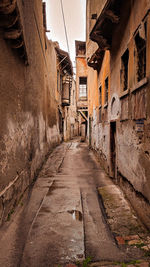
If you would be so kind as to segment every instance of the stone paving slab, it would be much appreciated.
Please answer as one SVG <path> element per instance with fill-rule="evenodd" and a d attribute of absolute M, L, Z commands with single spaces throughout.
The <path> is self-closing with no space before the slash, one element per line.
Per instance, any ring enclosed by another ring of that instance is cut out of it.
<path fill-rule="evenodd" d="M 124 196 L 121 190 L 115 185 L 111 185 L 107 186 L 98 188 L 98 192 L 102 198 L 107 216 L 107 220 L 111 228 L 111 229 L 115 236 L 130 236 L 137 235 L 137 233 L 143 233 L 147 234 L 147 232 L 138 219 L 136 215 L 127 201 Z"/>
<path fill-rule="evenodd" d="M 68 264 L 64 266 L 67 267 L 150 267 L 150 261 L 138 260 L 137 261 L 133 261 L 124 263 L 123 262 L 121 263 L 113 262 L 115 263 L 109 262 L 99 262 L 91 263 L 87 264 L 83 263 L 75 265 L 76 264 Z M 61 266 L 60 266 L 58 267 L 63 267 Z"/>
<path fill-rule="evenodd" d="M 74 261 L 84 258 L 84 237 L 83 228 L 82 211 L 80 193 L 80 189 L 75 178 L 73 184 L 69 181 L 74 178 L 69 175 L 61 175 L 59 174 L 55 176 L 55 181 L 49 192 L 46 195 L 31 229 L 27 239 L 22 261 L 21 266 L 31 266 L 42 267 L 49 266 L 53 267 L 56 262 L 63 263 L 63 262 Z"/>
<path fill-rule="evenodd" d="M 98 191 L 103 203 L 107 218 L 107 221 L 110 227 L 112 232 L 114 235 L 119 246 L 125 246 L 125 247 L 129 246 L 135 248 L 139 248 L 143 254 L 144 255 L 148 257 L 150 256 L 150 234 L 144 227 L 139 220 L 132 208 L 129 204 L 127 200 L 125 198 L 121 190 L 115 185 L 110 185 L 98 188 Z M 134 265 L 136 266 L 147 267 L 149 263 L 144 263 L 144 262 L 140 264 L 142 265 Z M 128 265 L 126 266 L 130 266 L 132 265 Z"/>

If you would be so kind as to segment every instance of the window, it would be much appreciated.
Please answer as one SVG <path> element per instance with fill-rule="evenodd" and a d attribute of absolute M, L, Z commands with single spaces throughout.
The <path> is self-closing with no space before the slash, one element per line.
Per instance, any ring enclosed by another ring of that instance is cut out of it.
<path fill-rule="evenodd" d="M 87 98 L 87 77 L 79 77 L 79 98 Z"/>
<path fill-rule="evenodd" d="M 129 50 L 127 49 L 121 58 L 121 87 L 123 91 L 127 90 L 128 88 L 128 70 L 129 54 Z"/>
<path fill-rule="evenodd" d="M 99 122 L 103 121 L 102 120 L 102 88 L 100 85 L 99 90 Z"/>
<path fill-rule="evenodd" d="M 77 45 L 76 55 L 79 56 L 85 56 L 86 52 L 86 46 L 85 41 L 83 44 L 82 42 Z"/>
<path fill-rule="evenodd" d="M 78 48 L 78 54 L 81 55 L 85 55 L 86 52 L 86 48 L 85 44 L 81 44 L 83 45 L 79 45 Z"/>
<path fill-rule="evenodd" d="M 135 37 L 136 52 L 135 53 L 137 62 L 136 63 L 137 68 L 136 70 L 137 80 L 138 82 L 144 78 L 145 76 L 146 78 L 146 38 L 147 24 L 146 22 L 142 24 L 136 36 Z"/>
<path fill-rule="evenodd" d="M 105 104 L 108 104 L 108 76 L 105 80 Z"/>

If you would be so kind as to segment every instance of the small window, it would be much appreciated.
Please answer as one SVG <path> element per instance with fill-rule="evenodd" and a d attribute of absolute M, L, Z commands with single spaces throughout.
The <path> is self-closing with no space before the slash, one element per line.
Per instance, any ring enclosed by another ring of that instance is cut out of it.
<path fill-rule="evenodd" d="M 142 24 L 136 36 L 135 36 L 136 54 L 136 65 L 137 69 L 136 70 L 137 80 L 138 82 L 144 78 L 146 77 L 146 37 L 147 27 L 147 23 L 145 22 L 146 23 Z"/>
<path fill-rule="evenodd" d="M 128 71 L 129 55 L 129 50 L 127 49 L 121 58 L 121 86 L 123 91 L 127 90 L 128 88 Z"/>
<path fill-rule="evenodd" d="M 105 80 L 105 104 L 108 104 L 108 76 Z"/>
<path fill-rule="evenodd" d="M 83 44 L 79 44 L 78 47 L 78 51 L 77 55 L 85 55 L 86 53 L 86 47 L 85 43 Z"/>
<path fill-rule="evenodd" d="M 87 77 L 79 77 L 79 97 L 82 98 L 87 98 Z"/>

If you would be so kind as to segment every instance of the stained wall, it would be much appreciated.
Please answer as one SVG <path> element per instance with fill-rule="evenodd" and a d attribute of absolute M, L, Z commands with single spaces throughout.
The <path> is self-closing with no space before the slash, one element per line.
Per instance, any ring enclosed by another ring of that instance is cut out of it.
<path fill-rule="evenodd" d="M 22 59 L 18 56 L 17 52 L 11 48 L 10 43 L 3 39 L 4 29 L 0 28 L 0 116 L 0 206 L 0 222 L 6 221 L 8 216 L 13 211 L 21 196 L 35 177 L 46 155 L 51 148 L 60 142 L 58 122 L 58 112 L 57 108 L 58 104 L 55 97 L 56 83 L 56 56 L 54 47 L 52 42 L 47 40 L 45 36 L 45 32 L 43 26 L 42 1 L 38 0 L 18 1 L 18 5 L 20 13 L 28 59 L 28 65 L 25 65 Z"/>
<path fill-rule="evenodd" d="M 149 14 L 150 5 L 149 1 L 143 1 L 125 1 L 122 5 L 120 13 L 120 21 L 115 26 L 112 37 L 112 43 L 110 51 L 106 51 L 101 67 L 100 72 L 95 71 L 91 68 L 88 68 L 89 94 L 89 114 L 91 118 L 91 131 L 89 128 L 89 142 L 99 156 L 102 163 L 109 175 L 122 185 L 130 199 L 136 205 L 137 204 L 141 214 L 145 216 L 142 212 L 142 206 L 148 211 L 142 199 L 144 199 L 146 204 L 150 202 L 150 144 L 150 110 L 149 106 L 150 98 L 150 87 L 149 83 L 150 71 L 150 12 Z M 142 26 L 145 21 L 147 22 L 146 33 L 146 77 L 139 82 L 137 81 L 136 56 L 135 35 Z M 128 86 L 127 90 L 123 91 L 120 78 L 122 65 L 121 58 L 127 48 L 129 51 L 128 76 Z M 116 125 L 116 132 L 114 133 L 115 145 L 115 166 L 112 167 L 112 138 L 111 133 L 114 122 Z M 96 44 L 88 39 L 87 42 L 87 58 L 91 56 L 97 49 Z M 104 100 L 105 96 L 105 80 L 107 76 L 109 78 L 108 93 L 108 104 L 106 105 Z M 102 108 L 101 121 L 99 115 L 99 87 L 102 86 Z M 148 215 L 144 222 L 150 226 L 150 221 Z M 141 203 L 137 201 L 135 195 L 139 197 Z"/>

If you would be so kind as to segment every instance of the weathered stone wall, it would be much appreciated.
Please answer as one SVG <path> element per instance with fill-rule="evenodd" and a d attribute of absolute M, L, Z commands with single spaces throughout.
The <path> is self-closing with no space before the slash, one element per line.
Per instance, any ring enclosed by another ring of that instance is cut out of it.
<path fill-rule="evenodd" d="M 101 70 L 96 80 L 96 72 L 92 69 L 88 69 L 88 81 L 90 78 L 90 84 L 89 103 L 90 106 L 89 113 L 92 119 L 91 134 L 91 142 L 92 146 L 100 156 L 108 173 L 112 176 L 111 155 L 111 129 L 113 122 L 116 122 L 115 144 L 116 144 L 115 152 L 116 162 L 116 170 L 114 170 L 114 177 L 123 177 L 119 178 L 123 187 L 123 181 L 126 181 L 131 190 L 143 197 L 146 201 L 150 202 L 150 138 L 150 110 L 149 106 L 150 98 L 150 86 L 149 82 L 150 72 L 150 12 L 149 14 L 150 5 L 149 1 L 124 1 L 121 10 L 120 20 L 113 33 L 112 44 L 110 51 L 110 63 L 106 56 L 106 51 Z M 143 20 L 147 20 L 146 63 L 146 77 L 139 84 L 136 80 L 135 57 L 135 43 L 134 38 L 136 30 L 138 30 Z M 124 92 L 122 91 L 120 78 L 121 68 L 121 57 L 128 47 L 129 51 L 128 89 Z M 99 121 L 99 103 L 94 100 L 99 98 L 98 88 L 102 84 L 102 122 Z M 104 83 L 107 76 L 109 77 L 108 106 L 104 105 Z M 92 48 L 94 54 L 95 45 L 90 42 L 87 45 L 87 55 L 91 56 Z M 93 91 L 95 86 L 95 94 Z M 132 197 L 129 198 L 132 202 Z M 139 120 L 141 124 L 139 125 Z"/>
<path fill-rule="evenodd" d="M 150 170 L 149 165 L 150 159 L 149 154 L 150 154 L 149 131 L 147 126 L 149 125 L 149 113 L 147 107 L 150 99 L 148 95 L 149 89 L 150 87 L 148 82 L 144 83 L 143 86 L 138 86 L 135 81 L 135 56 L 134 52 L 135 46 L 133 34 L 137 29 L 146 15 L 149 7 L 148 1 L 135 1 L 133 5 L 129 6 L 130 1 L 123 5 L 121 13 L 122 14 L 120 22 L 113 35 L 113 42 L 111 52 L 111 59 L 110 63 L 111 71 L 111 96 L 115 91 L 120 99 L 120 107 L 121 105 L 120 119 L 117 123 L 117 133 L 116 137 L 117 153 L 117 164 L 118 172 L 132 184 L 135 190 L 141 193 L 150 201 L 150 178 L 149 174 Z M 120 85 L 121 56 L 128 47 L 129 51 L 129 65 L 128 90 L 126 96 L 121 92 Z M 150 14 L 148 14 L 147 19 L 147 70 L 146 77 L 149 77 L 150 71 L 149 59 L 150 57 L 149 50 L 150 40 L 149 36 L 150 18 Z M 137 120 L 143 120 L 143 127 L 139 133 L 137 128 Z"/>
<path fill-rule="evenodd" d="M 23 30 L 29 65 L 26 66 L 15 50 L 12 50 L 9 43 L 3 38 L 4 30 L 0 28 L 0 106 L 0 126 L 1 130 L 0 147 L 0 222 L 6 220 L 8 215 L 13 211 L 21 196 L 35 176 L 42 163 L 45 156 L 51 147 L 60 142 L 60 138 L 58 128 L 58 123 L 57 104 L 55 99 L 56 81 L 56 75 L 55 71 L 56 57 L 54 48 L 52 43 L 46 40 L 43 26 L 42 3 L 40 0 L 18 1 L 19 10 L 21 15 Z"/>

